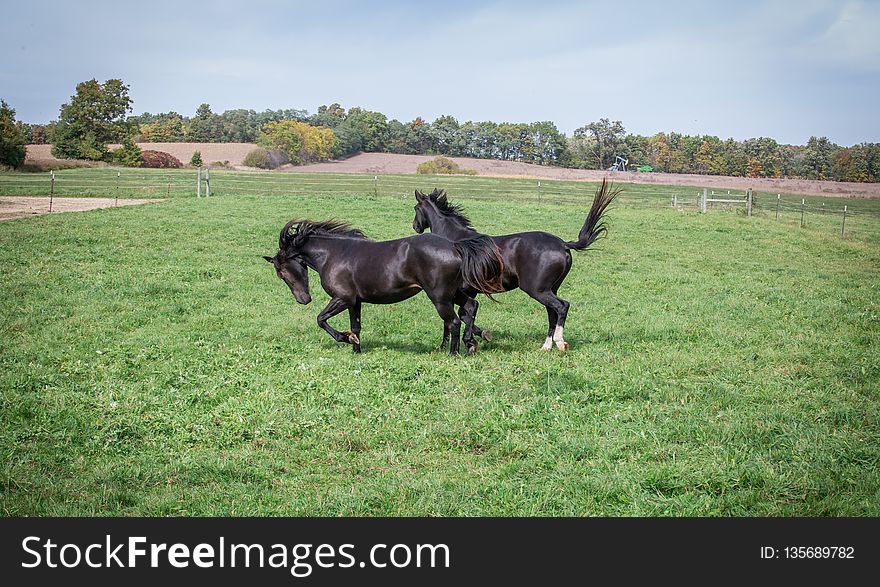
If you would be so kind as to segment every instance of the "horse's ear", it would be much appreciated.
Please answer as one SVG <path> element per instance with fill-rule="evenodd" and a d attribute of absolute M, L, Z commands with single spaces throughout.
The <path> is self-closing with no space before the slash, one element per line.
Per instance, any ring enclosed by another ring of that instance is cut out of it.
<path fill-rule="evenodd" d="M 270 257 L 265 255 L 261 257 L 266 260 L 268 262 L 273 263 L 273 257 Z"/>
<path fill-rule="evenodd" d="M 419 190 L 415 190 L 415 197 L 417 201 L 424 201 L 426 198 L 425 194 L 423 193 Z"/>

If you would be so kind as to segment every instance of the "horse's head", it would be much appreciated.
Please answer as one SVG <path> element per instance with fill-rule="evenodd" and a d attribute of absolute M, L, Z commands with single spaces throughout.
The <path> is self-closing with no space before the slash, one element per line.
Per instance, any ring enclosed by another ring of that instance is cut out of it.
<path fill-rule="evenodd" d="M 265 260 L 272 263 L 278 277 L 283 280 L 290 290 L 297 302 L 304 305 L 310 303 L 311 297 L 309 289 L 308 268 L 301 252 L 302 245 L 307 236 L 307 231 L 300 231 L 304 223 L 303 221 L 292 220 L 282 228 L 279 239 L 279 250 L 273 257 L 263 256 Z M 295 228 L 294 232 L 290 231 Z"/>
<path fill-rule="evenodd" d="M 415 208 L 415 216 L 412 225 L 414 231 L 420 234 L 431 227 L 430 218 L 428 211 L 431 206 L 430 197 L 417 189 L 415 192 L 416 203 Z"/>
<path fill-rule="evenodd" d="M 289 256 L 284 254 L 280 249 L 274 257 L 262 256 L 265 260 L 273 264 L 275 270 L 278 277 L 283 280 L 290 290 L 297 302 L 304 305 L 310 303 L 311 299 L 309 288 L 309 282 L 308 269 L 304 260 L 299 256 Z"/>

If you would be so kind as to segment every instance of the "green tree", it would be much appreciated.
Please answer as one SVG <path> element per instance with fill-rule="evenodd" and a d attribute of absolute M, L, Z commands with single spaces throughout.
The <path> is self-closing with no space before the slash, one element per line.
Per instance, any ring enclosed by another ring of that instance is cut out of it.
<path fill-rule="evenodd" d="M 625 129 L 620 121 L 611 122 L 608 118 L 603 118 L 596 122 L 592 122 L 575 130 L 573 135 L 583 141 L 583 149 L 592 156 L 597 169 L 606 169 L 614 163 L 617 155 L 622 152 L 625 145 Z"/>
<path fill-rule="evenodd" d="M 436 153 L 449 155 L 454 154 L 454 146 L 457 141 L 460 126 L 457 120 L 453 116 L 445 115 L 437 118 L 431 125 L 432 133 L 432 150 Z"/>
<path fill-rule="evenodd" d="M 131 100 L 128 94 L 129 89 L 120 79 L 111 79 L 102 84 L 93 79 L 81 83 L 76 86 L 76 93 L 69 102 L 62 105 L 59 118 L 54 131 L 52 154 L 60 158 L 78 158 L 98 160 L 107 156 L 106 144 L 114 142 L 122 142 L 134 132 L 133 125 L 126 121 L 126 114 L 131 111 Z"/>
<path fill-rule="evenodd" d="M 350 109 L 345 121 L 356 134 L 360 137 L 362 149 L 368 152 L 381 152 L 385 151 L 389 131 L 387 119 L 384 114 L 355 107 Z"/>
<path fill-rule="evenodd" d="M 210 107 L 206 102 L 197 107 L 196 116 L 190 120 L 187 135 L 188 140 L 194 142 L 220 142 L 222 138 L 223 128 L 222 122 L 218 116 L 212 112 Z"/>
<path fill-rule="evenodd" d="M 15 110 L 10 107 L 5 101 L 0 100 L 0 164 L 18 168 L 23 164 L 26 156 L 26 140 L 20 124 L 16 123 L 15 118 Z"/>
<path fill-rule="evenodd" d="M 308 122 L 315 126 L 323 126 L 334 129 L 344 122 L 346 118 L 346 111 L 337 102 L 329 106 L 323 105 L 319 107 L 317 113 L 308 118 Z"/>
<path fill-rule="evenodd" d="M 832 174 L 832 157 L 836 147 L 825 137 L 819 137 L 811 136 L 806 145 L 804 151 L 804 162 L 806 177 L 813 179 L 829 179 Z"/>

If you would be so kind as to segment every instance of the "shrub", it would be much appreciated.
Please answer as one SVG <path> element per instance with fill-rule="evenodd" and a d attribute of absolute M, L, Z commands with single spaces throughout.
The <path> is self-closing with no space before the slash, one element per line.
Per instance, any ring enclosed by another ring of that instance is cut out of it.
<path fill-rule="evenodd" d="M 270 169 L 274 169 L 283 165 L 291 163 L 290 157 L 288 155 L 286 151 L 280 150 L 270 150 L 268 154 Z"/>
<path fill-rule="evenodd" d="M 230 163 L 227 159 L 223 161 L 215 161 L 210 164 L 210 168 L 219 167 L 221 168 L 230 167 Z"/>
<path fill-rule="evenodd" d="M 201 156 L 200 151 L 195 151 L 192 156 L 191 161 L 191 165 L 195 167 L 201 167 L 203 163 Z"/>
<path fill-rule="evenodd" d="M 142 153 L 142 166 L 149 168 L 181 168 L 183 165 L 179 160 L 168 153 L 159 151 L 149 150 L 144 150 Z"/>
<path fill-rule="evenodd" d="M 434 159 L 418 165 L 417 170 L 417 174 L 453 174 L 476 175 L 476 171 L 472 169 L 462 169 L 453 161 L 443 156 L 439 156 Z"/>
<path fill-rule="evenodd" d="M 108 159 L 110 163 L 132 167 L 138 167 L 142 165 L 143 161 L 141 149 L 129 138 L 126 138 L 122 146 L 110 152 Z"/>
<path fill-rule="evenodd" d="M 259 147 L 250 151 L 243 160 L 243 165 L 250 167 L 255 167 L 263 169 L 269 169 L 269 161 L 268 152 L 265 148 Z"/>
<path fill-rule="evenodd" d="M 278 149 L 271 151 L 261 147 L 258 147 L 247 154 L 243 161 L 243 165 L 251 167 L 255 167 L 263 169 L 274 169 L 285 164 L 290 163 L 290 159 L 286 151 Z"/>

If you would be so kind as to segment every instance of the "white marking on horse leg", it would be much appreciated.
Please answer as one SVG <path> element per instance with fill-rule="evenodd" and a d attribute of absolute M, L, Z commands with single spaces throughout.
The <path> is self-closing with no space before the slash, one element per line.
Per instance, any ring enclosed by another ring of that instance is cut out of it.
<path fill-rule="evenodd" d="M 569 347 L 568 343 L 564 341 L 563 331 L 564 333 L 564 327 L 557 325 L 553 336 L 553 340 L 556 344 L 557 348 L 561 351 L 567 351 Z"/>
<path fill-rule="evenodd" d="M 553 345 L 553 341 L 552 337 L 548 336 L 545 341 L 545 342 L 541 348 L 542 351 L 547 351 L 551 350 Z"/>

